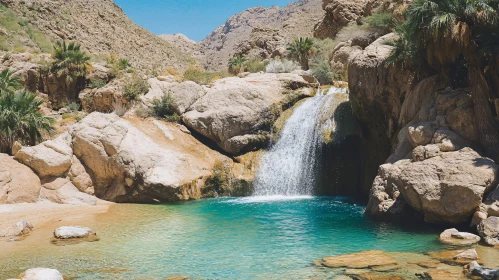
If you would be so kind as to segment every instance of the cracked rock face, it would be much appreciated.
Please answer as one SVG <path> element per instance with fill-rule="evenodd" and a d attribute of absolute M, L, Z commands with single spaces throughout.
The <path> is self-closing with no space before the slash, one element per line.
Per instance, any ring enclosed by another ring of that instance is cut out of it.
<path fill-rule="evenodd" d="M 489 217 L 481 222 L 478 226 L 477 229 L 479 233 L 484 239 L 485 243 L 490 246 L 494 246 L 499 245 L 499 217 Z"/>
<path fill-rule="evenodd" d="M 384 216 L 401 199 L 415 210 L 423 214 L 425 221 L 432 223 L 446 223 L 457 224 L 468 221 L 482 201 L 485 194 L 495 187 L 498 167 L 492 160 L 482 157 L 470 148 L 465 148 L 456 152 L 441 153 L 436 156 L 421 161 L 401 160 L 393 164 L 385 164 L 380 167 L 379 173 L 371 192 L 371 197 L 366 212 L 374 216 Z"/>

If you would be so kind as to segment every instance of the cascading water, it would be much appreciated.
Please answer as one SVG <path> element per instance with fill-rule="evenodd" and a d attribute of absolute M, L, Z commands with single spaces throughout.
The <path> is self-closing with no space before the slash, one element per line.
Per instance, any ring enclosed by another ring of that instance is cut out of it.
<path fill-rule="evenodd" d="M 308 99 L 294 111 L 291 117 L 287 121 L 276 144 L 271 149 L 271 150 L 263 155 L 260 162 L 260 167 L 256 175 L 255 182 L 255 191 L 254 196 L 261 197 L 277 196 L 296 197 L 313 195 L 316 181 L 316 172 L 318 168 L 318 154 L 320 150 L 324 130 L 334 131 L 335 126 L 334 121 L 329 120 L 322 122 L 323 116 L 330 113 L 331 103 L 334 102 L 336 94 L 345 93 L 347 89 L 332 88 L 326 93 L 319 91 L 316 96 Z"/>

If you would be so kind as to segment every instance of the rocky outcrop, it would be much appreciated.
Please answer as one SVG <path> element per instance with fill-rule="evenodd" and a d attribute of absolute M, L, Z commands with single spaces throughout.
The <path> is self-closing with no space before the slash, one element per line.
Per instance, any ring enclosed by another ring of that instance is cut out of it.
<path fill-rule="evenodd" d="M 242 41 L 235 49 L 235 56 L 241 56 L 253 58 L 259 58 L 263 60 L 275 57 L 284 57 L 287 53 L 286 49 L 287 45 L 287 42 L 284 37 L 280 35 L 280 30 L 266 27 L 255 27 L 251 32 L 249 39 Z"/>
<path fill-rule="evenodd" d="M 370 15 L 374 7 L 375 7 L 382 1 L 374 0 L 322 0 L 322 7 L 325 12 L 325 14 L 321 21 L 314 27 L 314 37 L 321 38 L 334 38 L 339 31 L 350 23 L 359 23 L 362 17 Z"/>
<path fill-rule="evenodd" d="M 392 47 L 384 43 L 398 38 L 395 34 L 388 34 L 377 40 L 356 56 L 350 58 L 348 66 L 348 76 L 350 99 L 354 114 L 359 120 L 363 127 L 363 132 L 362 154 L 365 155 L 363 160 L 364 170 L 360 175 L 362 179 L 361 193 L 368 194 L 371 187 L 379 166 L 385 162 L 392 152 L 392 144 L 400 129 L 397 124 L 401 111 L 404 96 L 411 90 L 411 85 L 416 81 L 413 73 L 409 69 L 403 70 L 391 66 L 387 68 L 384 62 L 391 52 Z"/>
<path fill-rule="evenodd" d="M 26 271 L 19 276 L 21 280 L 64 280 L 62 274 L 58 271 L 56 269 L 42 268 L 34 268 Z"/>
<path fill-rule="evenodd" d="M 481 267 L 477 261 L 473 261 L 464 268 L 472 274 L 472 275 L 482 277 L 480 278 L 490 280 L 497 279 L 499 276 L 499 270 L 497 269 L 493 269 Z"/>
<path fill-rule="evenodd" d="M 316 84 L 308 82 L 301 76 L 296 74 L 252 74 L 244 78 L 228 78 L 216 81 L 212 87 L 208 89 L 206 94 L 194 103 L 183 116 L 183 121 L 187 126 L 215 142 L 225 151 L 232 154 L 239 154 L 263 147 L 268 142 L 270 129 L 274 122 L 280 114 L 283 108 L 292 104 L 301 98 L 311 96 L 315 91 Z"/>
<path fill-rule="evenodd" d="M 483 238 L 485 243 L 490 246 L 494 246 L 499 245 L 499 217 L 490 217 L 480 222 L 480 223 L 477 228 L 477 229 L 479 233 Z"/>
<path fill-rule="evenodd" d="M 391 265 L 397 264 L 397 260 L 385 252 L 372 250 L 373 251 L 366 251 L 362 252 L 343 255 L 331 257 L 326 257 L 320 260 L 320 262 L 323 266 L 331 268 L 338 268 L 343 267 L 359 269 L 362 268 L 369 268 L 378 266 Z"/>
<path fill-rule="evenodd" d="M 204 88 L 196 83 L 191 81 L 182 82 L 182 83 L 166 81 L 162 81 L 157 78 L 148 79 L 151 87 L 148 93 L 142 98 L 142 102 L 146 104 L 146 106 L 150 106 L 155 99 L 160 100 L 163 96 L 168 95 L 171 97 L 172 103 L 171 105 L 176 112 L 180 115 L 184 114 L 195 102 L 206 94 L 206 92 Z"/>
<path fill-rule="evenodd" d="M 64 176 L 70 168 L 72 164 L 72 158 L 73 154 L 71 146 L 71 137 L 69 133 L 65 133 L 54 140 L 46 141 L 39 145 L 31 147 L 23 147 L 14 157 L 15 159 L 31 168 L 41 177 L 48 177 L 50 176 L 57 177 Z"/>
<path fill-rule="evenodd" d="M 425 221 L 433 223 L 446 223 L 457 224 L 467 221 L 473 214 L 482 201 L 484 195 L 495 187 L 499 167 L 491 159 L 483 158 L 470 148 L 465 148 L 459 151 L 443 153 L 438 149 L 422 158 L 401 160 L 393 164 L 382 165 L 371 191 L 371 196 L 366 212 L 374 216 L 382 216 L 391 212 L 391 207 L 395 206 L 398 200 L 403 200 L 415 210 L 423 214 Z"/>
<path fill-rule="evenodd" d="M 91 175 L 94 183 L 95 195 L 100 198 L 110 201 L 119 202 L 168 202 L 200 198 L 203 179 L 211 174 L 211 169 L 216 159 L 222 157 L 206 147 L 198 148 L 190 135 L 182 140 L 175 138 L 186 137 L 185 133 L 166 124 L 158 121 L 154 122 L 134 120 L 130 122 L 120 118 L 113 114 L 92 113 L 74 127 L 72 133 L 74 153 Z M 189 150 L 183 147 L 191 145 Z"/>
<path fill-rule="evenodd" d="M 3 204 L 26 203 L 33 203 L 38 201 L 39 195 L 41 188 L 41 183 L 39 177 L 28 167 L 16 161 L 9 156 L 4 154 L 0 154 L 0 203 Z"/>
<path fill-rule="evenodd" d="M 314 26 L 321 17 L 323 12 L 320 6 L 321 0 L 303 0 L 291 3 L 284 8 L 280 8 L 276 6 L 268 8 L 260 7 L 255 7 L 233 16 L 228 19 L 226 23 L 215 30 L 206 38 L 198 43 L 204 56 L 203 66 L 211 70 L 226 70 L 229 60 L 238 52 L 238 48 L 242 46 L 242 42 L 256 42 L 250 38 L 253 30 L 256 28 L 279 30 L 279 35 L 286 44 L 296 37 L 312 37 Z M 245 50 L 249 54 L 257 53 L 260 47 L 256 46 L 250 50 Z M 266 53 L 272 53 L 275 51 L 268 48 L 264 47 Z M 273 38 L 268 42 L 274 42 Z"/>

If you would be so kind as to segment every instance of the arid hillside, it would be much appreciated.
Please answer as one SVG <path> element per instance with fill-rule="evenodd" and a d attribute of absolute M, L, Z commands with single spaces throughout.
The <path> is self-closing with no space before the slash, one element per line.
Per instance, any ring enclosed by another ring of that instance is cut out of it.
<path fill-rule="evenodd" d="M 120 57 L 128 59 L 135 68 L 146 70 L 159 70 L 166 67 L 173 67 L 177 69 L 184 69 L 191 64 L 195 64 L 196 60 L 189 55 L 136 24 L 126 16 L 122 9 L 111 0 L 0 0 L 0 4 L 7 6 L 19 17 L 25 18 L 24 22 L 29 23 L 32 27 L 53 40 L 73 40 L 81 43 L 84 49 L 93 55 L 104 55 L 113 53 Z M 14 48 L 15 43 L 6 41 L 4 46 Z M 29 41 L 31 36 L 25 36 L 24 41 Z"/>

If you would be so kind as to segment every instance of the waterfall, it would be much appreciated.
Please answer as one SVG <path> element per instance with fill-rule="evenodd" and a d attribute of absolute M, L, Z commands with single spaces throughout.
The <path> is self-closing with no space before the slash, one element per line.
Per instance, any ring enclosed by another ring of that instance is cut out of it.
<path fill-rule="evenodd" d="M 310 98 L 294 110 L 293 114 L 287 121 L 276 144 L 266 153 L 262 156 L 255 180 L 255 191 L 254 195 L 259 197 L 278 196 L 294 197 L 295 196 L 310 196 L 314 194 L 314 189 L 316 182 L 316 173 L 320 166 L 318 161 L 320 150 L 323 140 L 324 131 L 334 131 L 335 127 L 334 120 L 330 120 L 331 114 L 331 106 L 336 99 L 336 94 L 341 94 L 345 95 L 346 89 L 332 88 L 326 93 L 319 91 L 315 97 Z"/>

